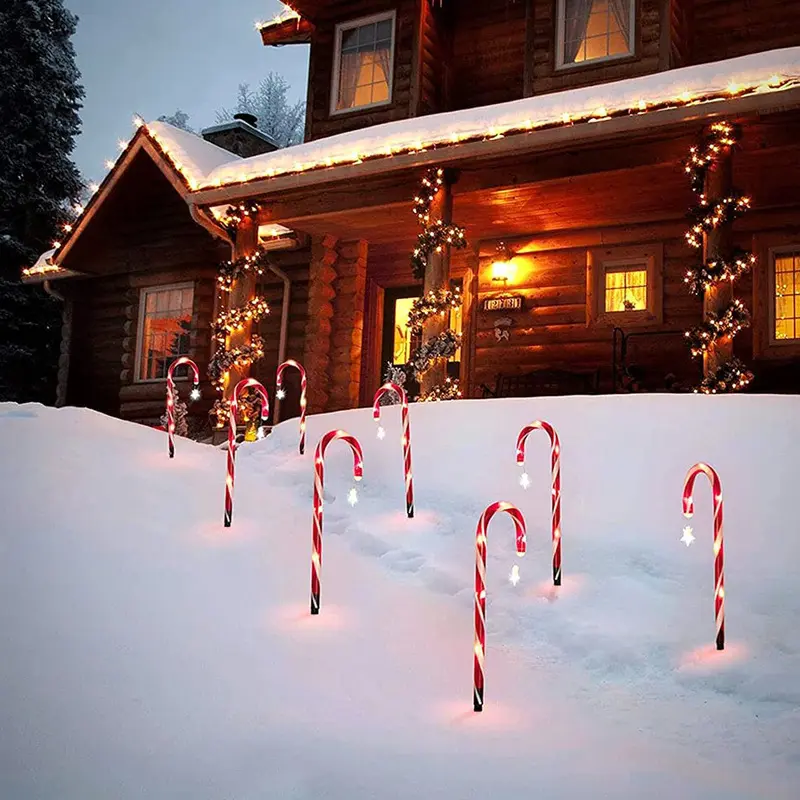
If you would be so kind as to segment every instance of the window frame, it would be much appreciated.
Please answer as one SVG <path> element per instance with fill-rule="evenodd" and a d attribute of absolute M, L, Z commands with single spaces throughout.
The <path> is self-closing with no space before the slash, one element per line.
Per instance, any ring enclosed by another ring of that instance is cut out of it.
<path fill-rule="evenodd" d="M 638 37 L 639 29 L 638 23 L 639 15 L 638 11 L 639 5 L 639 0 L 630 0 L 630 32 L 629 50 L 625 53 L 604 56 L 578 62 L 564 63 L 564 46 L 566 11 L 566 0 L 556 0 L 556 35 L 554 68 L 556 72 L 567 71 L 604 65 L 613 62 L 628 60 L 633 60 L 637 58 Z"/>
<path fill-rule="evenodd" d="M 139 289 L 139 303 L 136 340 L 135 344 L 134 375 L 134 384 L 154 384 L 164 382 L 167 378 L 142 378 L 141 374 L 143 350 L 143 340 L 147 294 L 167 291 L 192 289 L 192 324 L 194 324 L 195 304 L 196 298 L 195 281 L 175 283 L 150 285 Z M 175 381 L 188 381 L 190 377 L 186 376 L 175 376 Z M 185 355 L 192 356 L 191 351 Z"/>
<path fill-rule="evenodd" d="M 753 238 L 753 251 L 757 257 L 757 262 L 753 269 L 753 353 L 755 358 L 774 359 L 791 359 L 800 357 L 800 338 L 788 339 L 777 339 L 775 335 L 776 312 L 775 295 L 776 272 L 775 267 L 775 256 L 787 253 L 800 253 L 800 230 L 792 226 L 797 233 L 776 232 L 771 234 L 756 234 Z"/>
<path fill-rule="evenodd" d="M 599 325 L 615 327 L 635 327 L 663 324 L 663 243 L 657 244 L 590 248 L 587 252 L 587 325 Z M 639 310 L 605 311 L 606 287 L 606 274 L 609 268 L 629 266 L 639 266 L 643 264 L 646 272 L 646 308 Z"/>
<path fill-rule="evenodd" d="M 393 9 L 389 11 L 378 13 L 337 24 L 335 28 L 334 43 L 333 68 L 329 109 L 330 116 L 337 116 L 365 111 L 393 104 L 393 99 L 397 26 L 397 11 Z M 390 71 L 388 78 L 388 99 L 350 108 L 337 109 L 338 96 L 339 98 L 342 41 L 344 32 L 370 24 L 380 22 L 386 20 L 390 20 L 392 24 L 392 31 L 389 61 Z"/>

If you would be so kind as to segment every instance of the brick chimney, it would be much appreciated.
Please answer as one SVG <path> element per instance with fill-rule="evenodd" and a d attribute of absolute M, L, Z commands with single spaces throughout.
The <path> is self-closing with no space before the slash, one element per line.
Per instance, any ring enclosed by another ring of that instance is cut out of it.
<path fill-rule="evenodd" d="M 237 113 L 231 121 L 222 123 L 202 130 L 201 134 L 202 138 L 219 147 L 245 158 L 271 152 L 279 148 L 271 137 L 257 128 L 257 119 L 254 115 L 247 113 Z"/>

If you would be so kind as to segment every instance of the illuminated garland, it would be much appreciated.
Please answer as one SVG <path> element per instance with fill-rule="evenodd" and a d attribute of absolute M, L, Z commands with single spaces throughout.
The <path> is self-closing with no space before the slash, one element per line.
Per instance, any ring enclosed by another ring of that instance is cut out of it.
<path fill-rule="evenodd" d="M 419 397 L 419 401 L 424 402 L 432 402 L 458 399 L 462 397 L 462 393 L 459 387 L 459 382 L 448 377 L 444 383 L 433 388 L 430 392 L 423 394 Z"/>
<path fill-rule="evenodd" d="M 729 123 L 722 121 L 711 125 L 703 141 L 699 144 L 691 147 L 689 157 L 684 163 L 685 169 L 690 178 L 692 189 L 698 194 L 702 194 L 707 173 L 711 166 L 724 155 L 735 145 L 738 138 L 737 129 Z"/>
<path fill-rule="evenodd" d="M 233 349 L 229 348 L 230 335 L 252 323 L 256 323 L 270 312 L 267 300 L 258 296 L 252 297 L 245 305 L 232 309 L 224 309 L 236 281 L 250 271 L 262 275 L 268 263 L 268 252 L 259 247 L 252 255 L 220 263 L 217 281 L 220 311 L 212 324 L 213 334 L 216 348 L 209 362 L 208 374 L 217 392 L 222 394 L 231 369 L 243 370 L 264 356 L 265 344 L 260 335 L 252 334 L 249 341 Z M 230 403 L 221 396 L 215 402 L 211 412 L 218 430 L 228 423 Z M 253 212 L 252 204 L 241 204 L 238 208 L 242 215 L 240 221 Z M 240 402 L 245 420 L 254 417 L 246 399 Z M 229 215 L 235 209 L 228 209 L 229 219 L 234 218 Z"/>
<path fill-rule="evenodd" d="M 690 210 L 690 216 L 697 221 L 686 234 L 686 239 L 689 245 L 698 249 L 703 246 L 703 235 L 725 224 L 730 224 L 750 209 L 751 201 L 750 197 L 739 195 L 733 195 L 722 199 L 712 204 L 701 194 L 701 201 L 697 206 Z"/>
<path fill-rule="evenodd" d="M 688 270 L 684 279 L 691 293 L 700 296 L 715 283 L 725 281 L 735 281 L 755 265 L 757 260 L 755 254 L 738 249 L 730 260 L 721 258 L 711 259 L 701 265 Z"/>
<path fill-rule="evenodd" d="M 731 223 L 750 209 L 751 201 L 749 197 L 735 193 L 723 198 L 707 198 L 704 193 L 706 180 L 709 170 L 724 157 L 729 156 L 739 137 L 739 130 L 728 122 L 718 122 L 711 125 L 704 140 L 691 148 L 689 156 L 684 165 L 693 189 L 699 196 L 700 203 L 689 212 L 695 222 L 686 234 L 686 241 L 692 248 L 702 248 L 704 234 Z M 750 313 L 742 301 L 735 299 L 722 312 L 709 312 L 702 323 L 685 333 L 692 355 L 696 357 L 704 355 L 721 339 L 733 337 L 750 324 Z M 688 270 L 684 280 L 693 294 L 701 295 L 715 284 L 734 281 L 756 263 L 754 254 L 736 249 L 729 260 L 717 254 L 701 265 Z M 732 357 L 704 378 L 696 391 L 708 394 L 741 390 L 751 382 L 753 375 L 738 358 Z"/>
<path fill-rule="evenodd" d="M 726 336 L 734 336 L 750 325 L 750 315 L 748 310 L 741 301 L 737 299 L 732 302 L 722 314 L 710 313 L 705 321 L 700 325 L 693 328 L 685 334 L 688 340 L 692 355 L 696 357 L 703 354 L 719 339 Z"/>
<path fill-rule="evenodd" d="M 421 332 L 425 321 L 431 317 L 438 315 L 444 316 L 454 309 L 460 308 L 462 301 L 461 291 L 457 288 L 452 291 L 444 289 L 432 290 L 422 297 L 416 299 L 412 305 L 408 315 L 408 326 L 413 333 Z"/>
<path fill-rule="evenodd" d="M 231 236 L 235 237 L 239 227 L 246 219 L 255 218 L 260 208 L 260 204 L 254 200 L 246 200 L 241 202 L 237 205 L 228 207 L 224 214 L 219 220 Z"/>
<path fill-rule="evenodd" d="M 725 363 L 717 370 L 702 381 L 697 391 L 707 394 L 714 394 L 739 390 L 746 387 L 753 379 L 753 374 L 739 359 L 735 357 Z"/>
<path fill-rule="evenodd" d="M 461 334 L 456 333 L 449 328 L 423 344 L 414 352 L 406 366 L 417 379 L 421 378 L 437 361 L 450 359 L 457 351 L 461 345 Z"/>

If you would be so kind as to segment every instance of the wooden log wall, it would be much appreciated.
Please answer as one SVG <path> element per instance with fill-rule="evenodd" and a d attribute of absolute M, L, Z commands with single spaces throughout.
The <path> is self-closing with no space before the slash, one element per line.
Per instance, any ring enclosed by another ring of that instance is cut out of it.
<path fill-rule="evenodd" d="M 289 315 L 286 357 L 304 363 L 308 318 L 311 247 L 309 243 L 295 250 L 273 252 L 270 258 L 272 263 L 287 274 L 291 280 Z M 274 405 L 277 366 L 279 366 L 279 348 L 282 306 L 284 286 L 283 281 L 270 272 L 264 272 L 257 287 L 258 294 L 266 298 L 270 307 L 270 314 L 260 321 L 257 332 L 265 340 L 265 357 L 253 365 L 251 374 L 266 387 Z M 284 377 L 284 389 L 287 395 L 281 403 L 281 420 L 299 416 L 300 379 L 296 370 L 288 370 Z"/>
<path fill-rule="evenodd" d="M 418 0 L 335 0 L 326 4 L 315 19 L 316 30 L 311 46 L 306 134 L 306 140 L 317 139 L 352 130 L 414 116 L 416 112 L 413 102 L 417 95 L 413 88 L 416 66 L 415 50 L 419 31 L 419 17 Z M 330 113 L 337 24 L 392 10 L 396 11 L 395 43 L 392 102 L 384 106 L 334 115 Z"/>
<path fill-rule="evenodd" d="M 783 0 L 696 0 L 693 4 L 693 26 L 692 46 L 694 63 L 710 62 L 773 49 L 800 45 L 800 8 L 797 3 Z"/>

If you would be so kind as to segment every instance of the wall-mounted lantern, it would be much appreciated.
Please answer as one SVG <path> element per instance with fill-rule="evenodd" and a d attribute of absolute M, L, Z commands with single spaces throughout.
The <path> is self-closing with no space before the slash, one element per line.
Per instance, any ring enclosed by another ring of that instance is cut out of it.
<path fill-rule="evenodd" d="M 513 279 L 515 272 L 515 266 L 513 262 L 513 254 L 504 242 L 500 242 L 497 247 L 495 257 L 491 267 L 492 282 L 502 282 L 505 287 Z"/>

